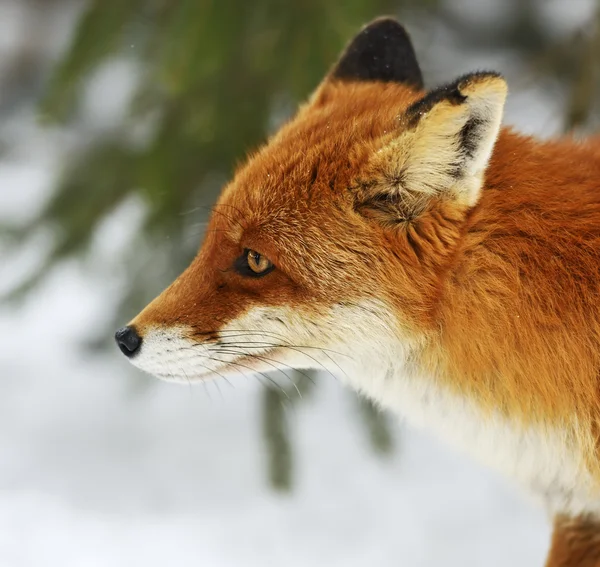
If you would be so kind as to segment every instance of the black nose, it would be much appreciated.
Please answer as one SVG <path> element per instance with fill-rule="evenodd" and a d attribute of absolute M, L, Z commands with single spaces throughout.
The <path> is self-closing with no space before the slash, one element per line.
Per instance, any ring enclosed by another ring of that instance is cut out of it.
<path fill-rule="evenodd" d="M 134 327 L 127 326 L 118 330 L 115 335 L 115 339 L 122 353 L 129 357 L 133 356 L 139 348 L 142 342 L 141 338 L 138 334 Z"/>

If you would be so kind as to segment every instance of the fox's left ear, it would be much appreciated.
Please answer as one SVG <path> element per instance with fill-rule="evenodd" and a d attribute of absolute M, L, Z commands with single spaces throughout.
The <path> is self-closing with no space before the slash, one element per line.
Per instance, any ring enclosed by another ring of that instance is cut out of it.
<path fill-rule="evenodd" d="M 477 203 L 482 187 L 485 172 L 499 133 L 507 90 L 506 81 L 497 73 L 474 73 L 463 77 L 448 85 L 432 91 L 411 106 L 400 118 L 397 132 L 387 136 L 379 149 L 372 157 L 357 191 L 357 209 L 388 222 L 409 220 L 419 215 L 434 198 L 442 198 L 469 207 Z"/>

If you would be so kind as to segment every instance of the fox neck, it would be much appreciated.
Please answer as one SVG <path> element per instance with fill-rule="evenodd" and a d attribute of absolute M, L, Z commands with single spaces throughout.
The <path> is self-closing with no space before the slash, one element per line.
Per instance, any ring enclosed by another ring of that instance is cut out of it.
<path fill-rule="evenodd" d="M 589 415 L 598 415 L 600 408 L 597 386 L 597 370 L 600 366 L 600 315 L 596 301 L 600 275 L 595 254 L 600 229 L 595 222 L 585 220 L 587 212 L 598 208 L 597 181 L 600 176 L 600 147 L 579 145 L 569 140 L 541 143 L 505 130 L 500 136 L 486 176 L 486 184 L 479 203 L 468 220 L 462 247 L 445 280 L 439 307 L 439 333 L 425 360 L 426 371 L 439 376 L 453 392 L 468 398 L 485 412 L 501 412 L 508 419 L 525 427 L 547 424 L 560 428 L 576 419 L 589 429 Z M 581 435 L 594 435 L 594 430 Z"/>
<path fill-rule="evenodd" d="M 582 227 L 582 208 L 597 207 L 597 180 L 600 176 L 600 152 L 596 147 L 579 145 L 567 140 L 543 143 L 503 130 L 489 166 L 481 199 L 467 219 L 463 241 L 445 276 L 436 315 L 436 329 L 422 341 L 410 343 L 401 338 L 391 338 L 388 345 L 373 345 L 374 355 L 360 369 L 353 386 L 412 422 L 467 450 L 481 460 L 513 477 L 542 497 L 552 511 L 600 513 L 600 479 L 597 447 L 598 427 L 589 416 L 600 415 L 597 381 L 600 353 L 600 328 L 596 289 L 581 289 L 581 281 L 600 282 L 593 242 L 582 243 L 581 238 L 600 239 L 600 227 Z"/>

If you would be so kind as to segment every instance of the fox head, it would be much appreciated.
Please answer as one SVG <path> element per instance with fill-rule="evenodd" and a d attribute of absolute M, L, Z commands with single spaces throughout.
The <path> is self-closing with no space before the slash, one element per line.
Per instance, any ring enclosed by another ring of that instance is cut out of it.
<path fill-rule="evenodd" d="M 505 81 L 496 73 L 473 73 L 435 90 L 424 91 L 420 69 L 407 33 L 396 21 L 384 17 L 365 27 L 352 41 L 315 92 L 291 120 L 243 165 L 224 189 L 213 211 L 203 244 L 191 265 L 126 327 L 116 333 L 117 343 L 134 365 L 166 380 L 191 381 L 234 373 L 261 372 L 285 368 L 323 368 L 364 379 L 385 371 L 392 358 L 395 365 L 410 364 L 411 356 L 436 332 L 438 307 L 449 266 L 460 249 L 466 219 L 477 204 L 488 163 L 499 131 L 506 90 Z"/>

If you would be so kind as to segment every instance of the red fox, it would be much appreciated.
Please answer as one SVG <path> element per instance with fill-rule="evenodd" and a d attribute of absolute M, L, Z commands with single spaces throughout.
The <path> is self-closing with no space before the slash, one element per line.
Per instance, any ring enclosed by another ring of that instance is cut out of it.
<path fill-rule="evenodd" d="M 299 112 L 239 169 L 216 203 L 201 250 L 188 268 L 115 337 L 120 348 L 135 366 L 169 381 L 203 380 L 230 374 L 293 368 L 325 368 L 377 403 L 432 431 L 514 478 L 543 502 L 555 525 L 547 567 L 600 566 L 600 144 L 563 139 L 540 141 L 500 126 L 508 87 L 502 76 L 491 71 L 468 74 L 447 85 L 426 92 L 414 50 L 405 29 L 392 18 L 380 18 L 363 28 Z"/>

